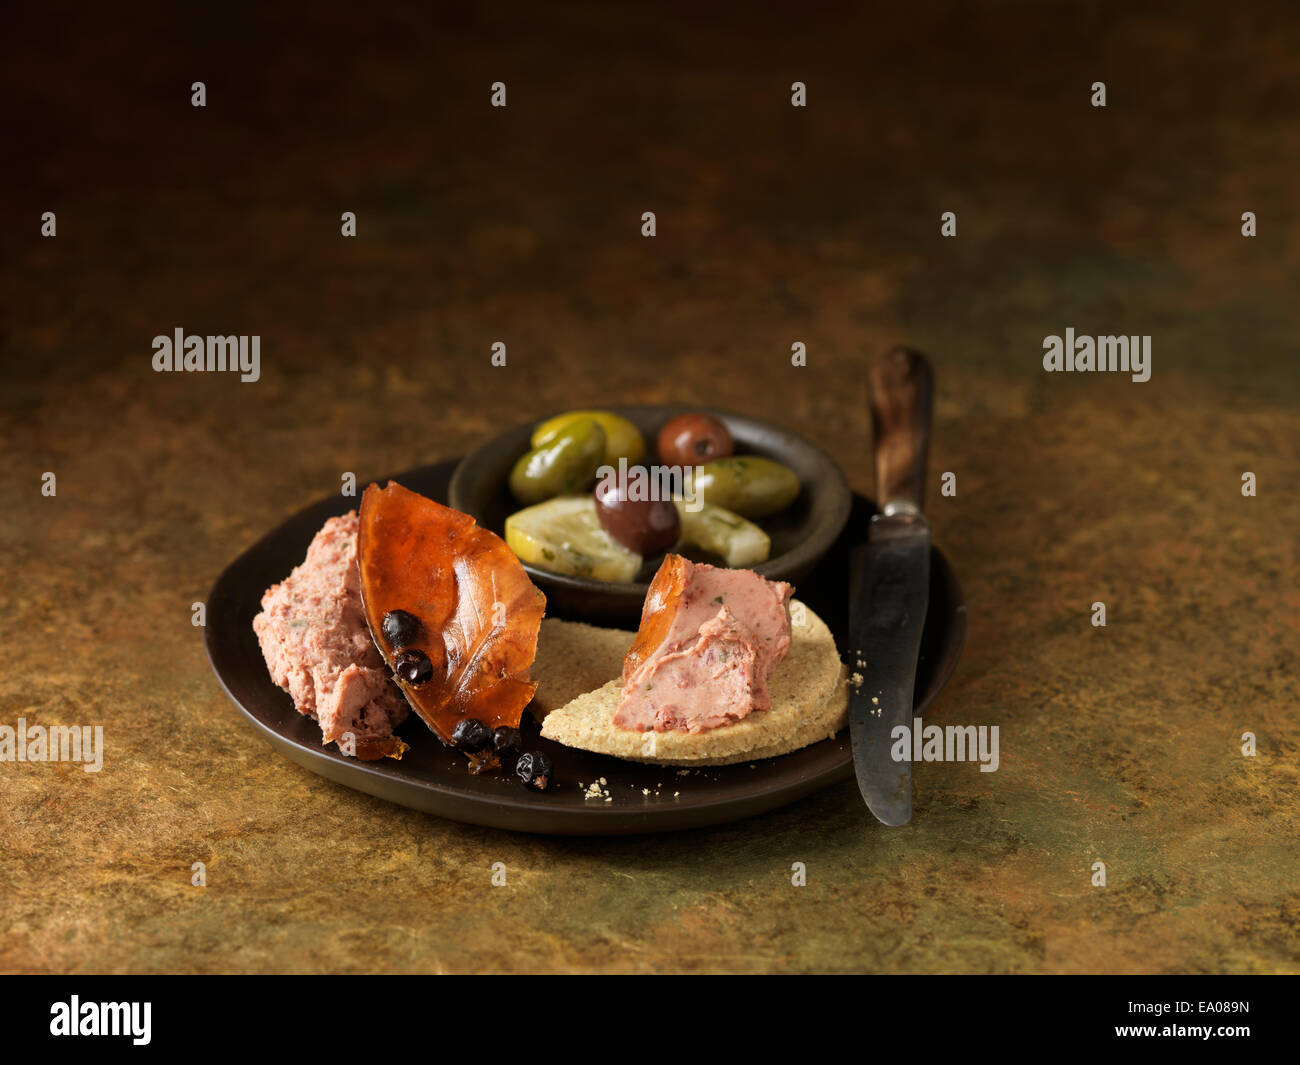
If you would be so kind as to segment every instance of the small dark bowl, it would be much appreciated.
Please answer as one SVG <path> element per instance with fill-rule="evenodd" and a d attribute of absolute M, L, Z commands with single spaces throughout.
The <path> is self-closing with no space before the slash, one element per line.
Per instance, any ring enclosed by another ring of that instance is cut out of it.
<path fill-rule="evenodd" d="M 824 451 L 797 434 L 756 419 L 701 407 L 641 405 L 603 408 L 628 418 L 640 429 L 649 448 L 645 463 L 657 462 L 654 447 L 659 430 L 671 418 L 682 413 L 709 412 L 723 420 L 732 434 L 738 454 L 757 454 L 783 463 L 796 473 L 802 486 L 799 497 L 785 510 L 759 522 L 771 539 L 772 551 L 769 560 L 752 568 L 767 578 L 797 584 L 837 539 L 849 516 L 852 502 L 851 490 L 838 466 Z M 508 476 L 517 459 L 529 449 L 530 436 L 539 420 L 508 430 L 467 454 L 452 475 L 449 492 L 450 506 L 473 516 L 481 525 L 502 536 L 506 517 L 522 508 L 508 490 Z M 526 564 L 524 569 L 548 598 L 547 612 L 636 624 L 650 581 L 608 582 L 592 578 L 557 574 Z"/>

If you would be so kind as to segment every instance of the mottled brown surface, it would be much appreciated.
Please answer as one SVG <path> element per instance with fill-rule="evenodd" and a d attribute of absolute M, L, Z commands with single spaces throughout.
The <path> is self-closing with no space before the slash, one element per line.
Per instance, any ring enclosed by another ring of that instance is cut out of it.
<path fill-rule="evenodd" d="M 222 5 L 125 19 L 109 8 L 35 17 L 7 12 L 2 285 L 0 722 L 103 723 L 106 767 L 0 764 L 0 969 L 28 971 L 1300 971 L 1297 874 L 1300 406 L 1300 231 L 1295 9 L 1195 4 L 1178 18 L 1132 5 L 926 4 L 874 14 L 728 11 L 673 19 L 591 3 L 534 15 L 324 14 L 290 18 Z M 456 454 L 497 428 L 559 407 L 608 401 L 707 400 L 796 427 L 832 450 L 859 490 L 870 491 L 864 360 L 901 340 L 931 351 L 938 369 L 933 470 L 957 473 L 958 496 L 931 499 L 935 535 L 960 572 L 971 611 L 968 648 L 940 709 L 947 722 L 1001 725 L 1002 769 L 920 765 L 914 825 L 889 832 L 870 821 L 850 782 L 757 820 L 674 837 L 575 841 L 522 837 L 440 821 L 334 786 L 277 756 L 238 719 L 210 672 L 189 611 L 227 561 L 284 516 L 340 484 Z M 1065 329 L 1153 334 L 1152 381 L 1043 374 L 1040 340 Z M 262 334 L 261 382 L 153 374 L 150 340 L 179 325 L 192 332 Z M 489 83 L 508 82 L 509 108 L 488 108 Z M 41 211 L 58 211 L 58 239 L 38 237 Z M 338 236 L 340 211 L 359 213 L 358 239 Z M 943 210 L 959 213 L 958 239 L 938 237 Z M 789 107 L 792 80 L 808 82 L 809 107 Z M 489 367 L 493 340 L 508 342 L 509 368 Z M 1108 82 L 1109 107 L 1088 106 L 1092 81 Z M 208 108 L 188 106 L 194 79 L 207 80 Z M 658 237 L 638 236 L 644 210 L 658 212 Z M 808 368 L 788 365 L 792 341 L 808 344 Z M 1092 601 L 1108 603 L 1108 628 L 1088 624 Z M 1244 210 L 1258 212 L 1259 237 L 1239 235 Z M 1258 474 L 1258 498 L 1240 496 L 1242 471 Z M 1108 863 L 1108 887 L 1090 886 L 1092 861 Z M 44 470 L 58 472 L 57 498 L 39 495 Z M 190 887 L 192 862 L 207 863 L 208 888 Z M 1239 754 L 1244 730 L 1258 734 L 1258 758 Z M 508 886 L 488 886 L 494 861 L 508 865 Z M 790 886 L 794 861 L 807 862 L 808 886 Z"/>

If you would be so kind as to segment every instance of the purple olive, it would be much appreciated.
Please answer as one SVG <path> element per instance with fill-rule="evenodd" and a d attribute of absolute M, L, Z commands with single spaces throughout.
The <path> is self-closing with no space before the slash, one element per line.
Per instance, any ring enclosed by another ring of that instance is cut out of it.
<path fill-rule="evenodd" d="M 677 542 L 680 534 L 680 518 L 676 508 L 670 500 L 644 500 L 628 498 L 626 488 L 619 485 L 617 478 L 610 476 L 598 482 L 594 493 L 597 515 L 602 526 L 615 541 L 642 556 L 650 557 L 669 549 Z"/>
<path fill-rule="evenodd" d="M 661 462 L 669 466 L 695 466 L 717 459 L 729 457 L 734 453 L 734 441 L 726 425 L 717 417 L 703 412 L 676 416 L 663 426 L 657 440 L 657 448 Z"/>

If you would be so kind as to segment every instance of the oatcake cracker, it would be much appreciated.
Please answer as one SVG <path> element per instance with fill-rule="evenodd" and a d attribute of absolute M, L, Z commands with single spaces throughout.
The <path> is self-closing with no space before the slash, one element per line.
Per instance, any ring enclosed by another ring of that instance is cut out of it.
<path fill-rule="evenodd" d="M 669 765 L 720 765 L 782 755 L 830 736 L 846 726 L 848 702 L 847 674 L 828 628 L 810 609 L 794 610 L 790 650 L 770 674 L 771 709 L 753 712 L 732 724 L 702 732 L 638 732 L 619 729 L 612 723 L 622 692 L 620 641 L 625 652 L 634 634 L 601 629 L 558 622 L 566 628 L 554 634 L 545 668 L 552 692 L 541 735 L 566 745 L 635 761 Z M 587 678 L 597 675 L 601 667 L 607 682 L 560 705 L 554 699 L 575 688 L 579 669 Z M 540 662 L 548 642 L 545 624 L 537 658 Z M 539 679 L 538 699 L 546 685 L 535 665 L 533 676 Z"/>
<path fill-rule="evenodd" d="M 603 628 L 583 623 L 546 618 L 541 623 L 536 657 L 530 671 L 531 678 L 538 686 L 530 708 L 539 721 L 551 711 L 602 685 L 611 678 L 621 676 L 623 660 L 636 635 L 631 631 Z"/>

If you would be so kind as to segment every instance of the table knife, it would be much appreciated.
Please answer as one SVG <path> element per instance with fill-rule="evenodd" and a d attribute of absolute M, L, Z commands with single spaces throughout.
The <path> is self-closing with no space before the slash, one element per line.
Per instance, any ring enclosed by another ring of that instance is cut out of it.
<path fill-rule="evenodd" d="M 875 446 L 876 491 L 879 511 L 870 522 L 867 542 L 853 549 L 850 585 L 850 653 L 851 657 L 850 726 L 855 772 L 862 796 L 876 818 L 888 827 L 907 824 L 912 817 L 911 738 L 915 677 L 929 594 L 930 530 L 922 511 L 932 409 L 932 373 L 924 354 L 899 347 L 875 363 L 870 369 L 871 413 Z M 900 761 L 894 758 L 895 749 L 906 754 Z"/>

